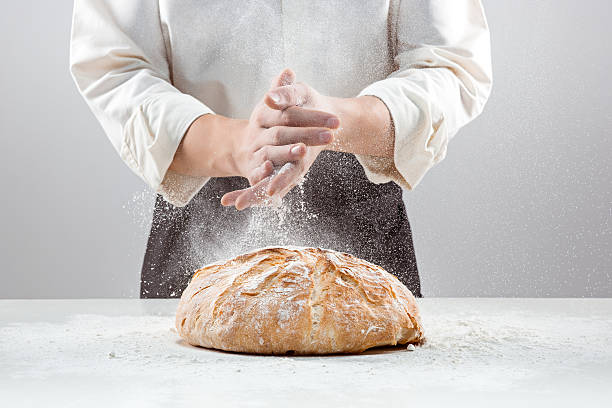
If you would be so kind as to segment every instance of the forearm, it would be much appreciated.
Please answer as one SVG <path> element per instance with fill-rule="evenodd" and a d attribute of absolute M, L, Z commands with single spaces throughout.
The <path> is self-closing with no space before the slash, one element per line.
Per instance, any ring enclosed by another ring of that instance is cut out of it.
<path fill-rule="evenodd" d="M 357 154 L 393 158 L 394 152 L 394 132 L 390 115 L 388 109 L 380 99 L 372 96 L 363 96 L 356 98 L 339 98 L 329 97 L 330 111 L 336 114 L 340 119 L 340 127 L 332 144 L 328 149 Z"/>
<path fill-rule="evenodd" d="M 174 156 L 170 169 L 176 173 L 193 176 L 210 177 L 223 177 L 238 176 L 239 172 L 234 155 L 235 149 L 235 142 L 249 121 L 228 118 L 220 115 L 208 114 L 199 117 L 190 126 L 182 140 Z"/>

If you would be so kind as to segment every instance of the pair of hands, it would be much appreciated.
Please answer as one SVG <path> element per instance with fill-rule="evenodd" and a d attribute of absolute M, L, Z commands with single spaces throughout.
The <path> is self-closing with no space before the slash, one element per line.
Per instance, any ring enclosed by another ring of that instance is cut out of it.
<path fill-rule="evenodd" d="M 376 96 L 361 96 L 353 98 L 336 98 L 320 94 L 306 84 L 295 82 L 295 73 L 286 69 L 274 81 L 271 88 L 255 108 L 249 119 L 234 119 L 218 115 L 202 115 L 192 123 L 180 143 L 169 168 L 176 173 L 198 177 L 220 177 L 241 176 L 247 178 L 251 184 L 249 188 L 229 192 L 222 197 L 221 203 L 225 206 L 235 206 L 238 210 L 257 205 L 270 205 L 279 200 L 297 185 L 323 150 L 336 150 L 354 154 L 380 157 L 393 159 L 395 139 L 393 125 L 389 111 L 384 103 Z"/>
<path fill-rule="evenodd" d="M 340 122 L 339 117 L 331 113 L 331 105 L 326 98 L 304 83 L 296 83 L 293 71 L 286 69 L 274 80 L 270 89 L 256 107 L 236 142 L 234 157 L 239 174 L 248 179 L 251 187 L 226 193 L 221 200 L 223 206 L 234 206 L 239 210 L 258 205 L 269 205 L 281 199 L 301 181 L 320 153 L 332 144 L 335 130 L 339 128 Z"/>

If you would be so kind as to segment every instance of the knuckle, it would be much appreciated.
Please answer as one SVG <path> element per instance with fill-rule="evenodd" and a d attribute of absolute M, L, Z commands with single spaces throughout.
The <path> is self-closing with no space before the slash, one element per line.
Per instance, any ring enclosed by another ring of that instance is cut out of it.
<path fill-rule="evenodd" d="M 279 91 L 285 100 L 285 101 L 289 100 L 290 102 L 291 94 L 291 90 L 292 86 L 290 85 L 286 86 L 285 86 L 279 89 Z"/>
<path fill-rule="evenodd" d="M 301 175 L 305 173 L 308 168 L 307 167 L 306 160 L 300 160 L 298 164 L 299 174 Z"/>
<path fill-rule="evenodd" d="M 313 127 L 313 128 L 309 130 L 308 136 L 310 140 L 317 141 L 319 140 L 319 136 L 322 132 L 327 131 L 327 128 Z"/>
<path fill-rule="evenodd" d="M 257 163 L 259 163 L 261 159 L 261 148 L 253 153 L 249 161 L 251 165 L 251 168 L 253 168 L 257 167 Z"/>
<path fill-rule="evenodd" d="M 291 124 L 293 119 L 293 115 L 291 109 L 285 109 L 281 115 L 281 123 L 283 123 L 283 125 L 287 126 Z"/>
<path fill-rule="evenodd" d="M 265 127 L 268 122 L 266 116 L 262 113 L 257 115 L 253 118 L 254 124 L 258 127 Z"/>
<path fill-rule="evenodd" d="M 302 82 L 298 82 L 297 84 L 296 82 L 296 88 L 301 97 L 301 100 L 305 103 L 309 101 L 311 92 L 310 93 L 310 88 L 306 83 Z"/>
<path fill-rule="evenodd" d="M 289 98 L 292 103 L 296 103 L 298 100 L 298 91 L 295 85 L 291 85 L 288 89 Z"/>
<path fill-rule="evenodd" d="M 267 159 L 268 153 L 268 149 L 266 145 L 258 150 L 254 153 L 254 161 L 256 166 L 266 161 Z"/>
<path fill-rule="evenodd" d="M 271 141 L 273 145 L 280 145 L 281 143 L 281 129 L 278 127 L 273 127 L 275 128 L 271 128 Z"/>
<path fill-rule="evenodd" d="M 264 119 L 263 110 L 256 108 L 251 117 L 251 118 L 255 123 L 260 124 L 262 123 Z"/>

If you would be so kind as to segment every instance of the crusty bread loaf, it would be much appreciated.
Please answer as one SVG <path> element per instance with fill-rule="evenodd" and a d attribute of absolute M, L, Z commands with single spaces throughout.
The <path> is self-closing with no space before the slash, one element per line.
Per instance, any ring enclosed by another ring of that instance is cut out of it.
<path fill-rule="evenodd" d="M 398 279 L 378 266 L 344 253 L 316 248 L 278 247 L 257 250 L 226 261 L 209 265 L 197 271 L 182 295 L 176 316 L 176 329 L 189 344 L 230 351 L 265 354 L 320 354 L 360 352 L 372 347 L 420 342 L 424 339 L 418 311 L 414 296 Z"/>

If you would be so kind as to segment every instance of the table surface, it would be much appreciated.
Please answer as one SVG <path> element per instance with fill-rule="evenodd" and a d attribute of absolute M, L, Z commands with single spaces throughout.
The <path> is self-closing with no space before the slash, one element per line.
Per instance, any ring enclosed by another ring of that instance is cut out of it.
<path fill-rule="evenodd" d="M 428 343 L 411 352 L 402 347 L 376 349 L 356 355 L 312 356 L 252 356 L 191 347 L 180 340 L 173 326 L 177 300 L 110 299 L 106 300 L 0 300 L 0 401 L 3 406 L 102 406 L 125 407 L 182 405 L 248 407 L 313 407 L 401 407 L 416 404 L 466 406 L 514 406 L 528 402 L 544 405 L 568 406 L 586 402 L 588 406 L 608 406 L 612 393 L 612 299 L 427 298 L 419 301 Z"/>

